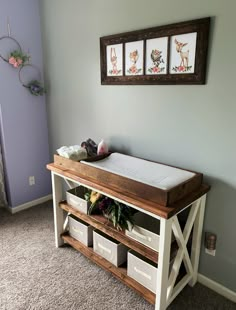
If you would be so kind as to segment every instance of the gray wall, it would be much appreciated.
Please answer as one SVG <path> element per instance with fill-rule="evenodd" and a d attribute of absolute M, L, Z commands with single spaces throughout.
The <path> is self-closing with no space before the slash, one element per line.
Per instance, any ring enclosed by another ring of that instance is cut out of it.
<path fill-rule="evenodd" d="M 87 137 L 91 137 L 97 141 L 103 138 L 115 149 L 137 156 L 198 171 L 204 173 L 205 181 L 212 185 L 212 189 L 208 196 L 204 229 L 218 234 L 216 257 L 208 256 L 202 251 L 200 263 L 200 272 L 213 280 L 218 282 L 236 292 L 236 249 L 234 239 L 236 235 L 235 225 L 236 211 L 235 203 L 236 199 L 236 144 L 234 134 L 236 130 L 235 77 L 236 67 L 235 63 L 236 43 L 233 31 L 236 27 L 235 11 L 236 4 L 234 0 L 221 1 L 157 0 L 142 1 L 132 0 L 69 1 L 57 0 L 43 0 L 41 7 L 46 78 L 51 87 L 47 98 L 51 148 L 52 155 L 59 146 L 79 143 Z M 99 37 L 106 35 L 199 18 L 212 16 L 208 67 L 207 72 L 207 84 L 202 86 L 100 86 Z"/>

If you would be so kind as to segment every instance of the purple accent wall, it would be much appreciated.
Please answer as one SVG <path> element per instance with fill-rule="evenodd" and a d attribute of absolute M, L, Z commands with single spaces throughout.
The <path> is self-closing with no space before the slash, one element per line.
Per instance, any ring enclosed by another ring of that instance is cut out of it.
<path fill-rule="evenodd" d="M 14 207 L 47 195 L 51 193 L 51 188 L 50 175 L 45 166 L 49 161 L 49 149 L 48 140 L 47 117 L 45 102 L 45 97 L 36 97 L 31 95 L 26 88 L 22 87 L 18 78 L 18 69 L 14 69 L 7 63 L 0 59 L 0 111 L 1 145 L 3 153 L 8 199 L 10 207 Z M 18 40 L 24 52 L 29 52 L 31 56 L 31 62 L 35 64 L 40 69 L 42 76 L 42 58 L 41 35 L 39 13 L 38 0 L 0 0 L 0 36 L 7 35 L 7 17 L 9 17 L 11 28 L 12 36 Z M 0 41 L 0 53 L 5 55 L 17 46 L 10 41 Z M 30 69 L 21 74 L 26 83 L 32 77 L 38 78 L 38 70 Z M 35 185 L 29 187 L 29 176 L 35 176 Z"/>

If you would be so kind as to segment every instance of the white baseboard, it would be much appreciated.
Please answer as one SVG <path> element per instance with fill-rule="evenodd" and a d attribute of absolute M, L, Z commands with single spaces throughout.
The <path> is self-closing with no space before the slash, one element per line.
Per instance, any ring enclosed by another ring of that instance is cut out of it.
<path fill-rule="evenodd" d="M 211 289 L 219 294 L 232 301 L 236 303 L 236 292 L 233 291 L 214 281 L 208 278 L 203 275 L 198 273 L 198 282 L 207 287 Z"/>
<path fill-rule="evenodd" d="M 6 209 L 10 211 L 13 215 L 14 214 L 18 212 L 29 208 L 34 206 L 45 202 L 52 199 L 52 194 L 45 196 L 29 202 L 23 204 L 12 208 L 8 206 L 6 206 Z"/>

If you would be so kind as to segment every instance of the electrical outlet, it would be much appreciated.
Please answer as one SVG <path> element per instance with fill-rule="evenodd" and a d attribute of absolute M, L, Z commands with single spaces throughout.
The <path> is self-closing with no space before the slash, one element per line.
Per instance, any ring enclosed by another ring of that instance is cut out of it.
<path fill-rule="evenodd" d="M 210 255 L 215 256 L 216 254 L 216 241 L 217 237 L 215 233 L 207 232 L 205 232 L 205 253 Z"/>
<path fill-rule="evenodd" d="M 216 255 L 216 250 L 210 250 L 206 248 L 205 249 L 205 253 L 209 255 L 214 256 Z"/>
<path fill-rule="evenodd" d="M 35 185 L 35 177 L 33 176 L 29 176 L 29 184 L 30 186 Z"/>

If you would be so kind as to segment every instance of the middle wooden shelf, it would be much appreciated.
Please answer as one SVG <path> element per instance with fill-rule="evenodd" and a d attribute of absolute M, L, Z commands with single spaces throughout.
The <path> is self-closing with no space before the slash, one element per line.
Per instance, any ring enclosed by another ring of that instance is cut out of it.
<path fill-rule="evenodd" d="M 156 263 L 158 263 L 158 252 L 132 239 L 125 235 L 124 231 L 119 231 L 115 228 L 113 226 L 111 222 L 103 216 L 101 215 L 88 215 L 83 213 L 76 210 L 65 201 L 63 201 L 59 204 L 62 209 L 87 223 L 88 224 L 120 242 L 129 248 L 136 251 L 137 252 L 147 258 Z"/>

